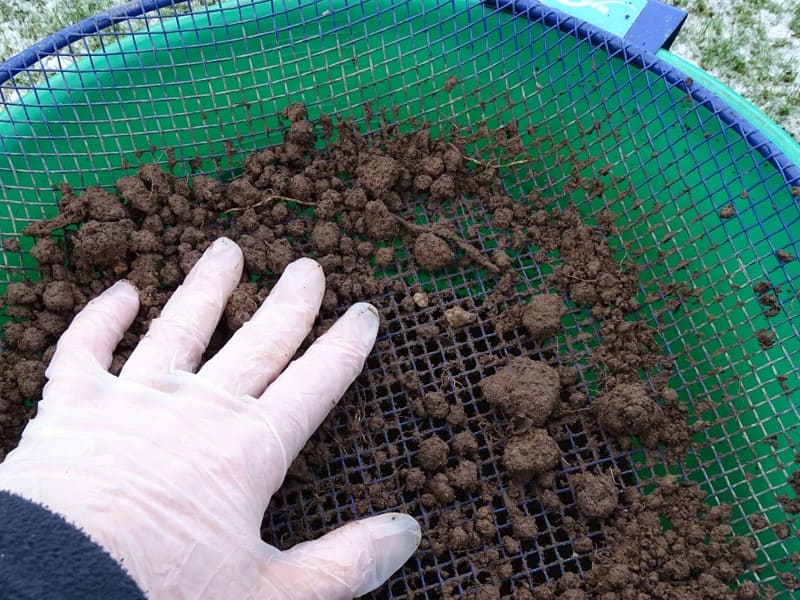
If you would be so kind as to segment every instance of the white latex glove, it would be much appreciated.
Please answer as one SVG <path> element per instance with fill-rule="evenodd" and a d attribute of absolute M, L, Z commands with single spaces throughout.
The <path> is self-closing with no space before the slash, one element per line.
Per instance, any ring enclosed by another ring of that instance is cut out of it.
<path fill-rule="evenodd" d="M 126 363 L 119 377 L 108 374 L 114 348 L 139 311 L 138 291 L 121 281 L 84 307 L 61 338 L 47 372 L 48 379 L 37 417 L 26 427 L 20 443 L 0 467 L 0 487 L 50 508 L 81 528 L 120 562 L 150 599 L 351 598 L 376 588 L 408 559 L 420 541 L 420 528 L 413 518 L 395 512 L 350 523 L 318 539 L 282 552 L 260 541 L 259 530 L 264 511 L 300 449 L 360 371 L 377 335 L 378 317 L 374 306 L 357 303 L 306 351 L 303 357 L 287 365 L 313 324 L 324 293 L 322 267 L 308 258 L 290 264 L 260 309 L 209 362 L 194 373 L 229 296 L 240 280 L 243 261 L 238 245 L 222 237 L 205 252 Z"/>

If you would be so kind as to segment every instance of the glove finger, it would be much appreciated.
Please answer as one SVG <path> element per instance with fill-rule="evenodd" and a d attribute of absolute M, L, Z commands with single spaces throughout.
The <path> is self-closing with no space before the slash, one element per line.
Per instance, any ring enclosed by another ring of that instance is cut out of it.
<path fill-rule="evenodd" d="M 205 252 L 189 273 L 184 282 L 173 294 L 163 309 L 159 318 L 153 320 L 146 335 L 133 352 L 121 371 L 120 377 L 147 383 L 154 382 L 166 373 L 175 370 L 191 371 L 197 366 L 219 320 L 228 298 L 239 282 L 243 266 L 242 252 L 236 244 L 227 238 L 218 238 Z"/>
<path fill-rule="evenodd" d="M 136 316 L 139 308 L 139 295 L 135 287 L 125 280 L 118 282 L 91 301 L 80 311 L 58 341 L 57 346 L 47 371 L 47 377 L 52 379 L 56 372 L 63 369 L 68 373 L 87 368 L 94 360 L 106 371 L 111 364 L 113 351 Z"/>
<path fill-rule="evenodd" d="M 200 369 L 198 374 L 235 395 L 260 395 L 266 387 L 285 367 L 310 330 L 321 305 L 325 286 L 324 274 L 319 264 L 311 259 L 303 258 L 288 265 L 283 274 L 262 305 L 249 321 L 243 325 L 220 351 Z"/>
<path fill-rule="evenodd" d="M 311 435 L 360 372 L 376 338 L 379 322 L 377 310 L 367 303 L 359 303 L 354 305 L 322 336 L 315 341 L 302 357 L 290 364 L 284 372 L 269 386 L 261 397 L 265 418 L 271 429 L 271 441 L 276 445 L 268 457 L 273 464 L 281 457 L 284 462 L 284 470 L 280 472 L 273 471 L 269 474 L 275 478 L 269 490 L 270 496 L 280 484 L 289 466 Z"/>
<path fill-rule="evenodd" d="M 278 584 L 292 582 L 286 590 L 276 589 L 274 583 L 265 585 L 265 591 L 282 592 L 282 597 L 293 598 L 348 599 L 368 593 L 381 585 L 410 558 L 418 546 L 421 538 L 420 527 L 416 520 L 407 515 L 399 513 L 387 513 L 347 524 L 315 541 L 302 543 L 281 554 L 277 560 L 268 562 L 265 568 L 264 580 Z M 266 593 L 261 597 L 273 597 Z"/>

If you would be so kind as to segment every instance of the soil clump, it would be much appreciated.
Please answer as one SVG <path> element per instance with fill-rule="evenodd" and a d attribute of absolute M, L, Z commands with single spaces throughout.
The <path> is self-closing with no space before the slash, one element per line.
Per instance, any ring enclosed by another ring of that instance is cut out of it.
<path fill-rule="evenodd" d="M 639 443 L 679 460 L 690 443 L 684 405 L 666 385 L 672 360 L 658 348 L 639 297 L 637 269 L 615 257 L 616 215 L 600 212 L 589 221 L 569 201 L 558 207 L 535 190 L 520 201 L 506 193 L 497 163 L 470 153 L 473 142 L 488 139 L 499 154 L 518 150 L 519 134 L 512 123 L 498 131 L 457 132 L 438 140 L 426 126 L 405 135 L 388 123 L 367 137 L 350 120 L 309 122 L 306 108 L 294 103 L 284 111 L 284 143 L 248 155 L 242 175 L 226 184 L 201 174 L 180 178 L 154 164 L 117 181 L 114 192 L 91 187 L 78 193 L 64 185 L 57 217 L 28 225 L 40 277 L 8 285 L 3 303 L 6 319 L 0 363 L 0 438 L 3 456 L 15 446 L 24 423 L 35 414 L 46 368 L 60 334 L 86 303 L 122 277 L 140 288 L 141 311 L 116 350 L 111 369 L 116 374 L 169 297 L 210 243 L 223 234 L 239 243 L 246 258 L 242 280 L 229 301 L 207 355 L 212 355 L 256 310 L 288 263 L 302 256 L 313 256 L 324 268 L 327 286 L 320 315 L 308 342 L 322 333 L 350 302 L 370 300 L 384 317 L 380 338 L 363 374 L 297 458 L 265 517 L 262 537 L 282 549 L 319 535 L 347 520 L 387 510 L 403 510 L 420 519 L 425 533 L 419 551 L 385 589 L 407 598 L 406 586 L 443 598 L 751 598 L 747 585 L 729 587 L 755 560 L 751 544 L 729 532 L 725 507 L 709 508 L 695 486 L 663 481 L 648 495 L 639 494 L 632 476 L 612 475 L 626 448 Z M 528 257 L 551 273 L 527 280 L 519 256 Z M 575 179 L 575 188 L 595 189 L 599 182 Z M 490 237 L 473 224 L 482 219 L 492 225 Z M 436 287 L 431 275 L 450 285 Z"/>

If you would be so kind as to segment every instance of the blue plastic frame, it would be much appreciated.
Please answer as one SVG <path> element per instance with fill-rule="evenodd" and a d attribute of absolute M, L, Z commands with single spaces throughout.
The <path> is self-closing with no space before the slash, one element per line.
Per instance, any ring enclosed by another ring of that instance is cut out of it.
<path fill-rule="evenodd" d="M 96 34 L 109 27 L 134 17 L 139 17 L 146 13 L 175 4 L 175 0 L 133 0 L 124 4 L 96 14 L 51 35 L 19 53 L 0 64 L 0 86 L 14 77 L 48 56 L 88 35 Z M 191 0 L 178 0 L 187 3 Z"/>
<path fill-rule="evenodd" d="M 543 5 L 536 0 L 483 0 L 487 5 L 531 19 L 539 20 L 548 25 L 587 41 L 594 46 L 602 48 L 611 54 L 621 54 L 625 61 L 637 67 L 651 71 L 688 94 L 698 103 L 707 108 L 746 140 L 751 147 L 777 168 L 789 185 L 800 186 L 800 164 L 796 164 L 771 140 L 761 132 L 750 122 L 710 90 L 691 80 L 688 76 L 654 54 L 638 46 L 631 41 L 613 35 L 600 28 Z"/>

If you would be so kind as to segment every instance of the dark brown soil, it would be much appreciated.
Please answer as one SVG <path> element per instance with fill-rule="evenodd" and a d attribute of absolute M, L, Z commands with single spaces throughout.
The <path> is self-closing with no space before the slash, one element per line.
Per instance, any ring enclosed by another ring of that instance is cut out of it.
<path fill-rule="evenodd" d="M 439 271 L 449 266 L 454 262 L 455 254 L 445 240 L 432 233 L 422 233 L 417 238 L 414 244 L 414 256 L 418 266 L 422 269 L 430 271 Z"/>
<path fill-rule="evenodd" d="M 599 423 L 608 432 L 617 437 L 618 441 L 627 444 L 629 439 L 635 436 L 647 447 L 655 447 L 658 443 L 663 418 L 661 409 L 643 384 L 639 383 L 624 383 L 618 385 L 598 397 L 593 405 Z"/>
<path fill-rule="evenodd" d="M 34 414 L 54 345 L 74 314 L 117 279 L 127 278 L 141 289 L 141 312 L 118 348 L 111 370 L 117 372 L 167 299 L 208 245 L 221 234 L 236 240 L 245 252 L 245 271 L 209 349 L 211 354 L 253 314 L 287 264 L 299 256 L 314 256 L 325 269 L 327 290 L 310 342 L 352 301 L 373 301 L 386 321 L 367 369 L 296 460 L 265 518 L 264 538 L 282 549 L 329 530 L 346 520 L 385 510 L 403 510 L 420 519 L 425 532 L 419 552 L 385 589 L 409 599 L 417 588 L 429 598 L 751 598 L 748 586 L 728 587 L 755 560 L 750 541 L 731 536 L 724 507 L 709 509 L 695 486 L 667 480 L 643 497 L 635 486 L 623 449 L 638 442 L 678 460 L 690 443 L 685 407 L 667 383 L 671 359 L 661 354 L 642 308 L 636 268 L 615 258 L 615 215 L 602 213 L 588 223 L 572 205 L 557 210 L 535 191 L 522 203 L 505 193 L 498 167 L 466 151 L 472 141 L 488 139 L 500 153 L 522 154 L 514 123 L 497 131 L 453 132 L 448 140 L 435 139 L 427 128 L 402 136 L 389 124 L 367 138 L 350 122 L 308 122 L 305 107 L 294 103 L 282 113 L 287 122 L 283 144 L 248 155 L 242 176 L 226 184 L 205 176 L 176 177 L 153 164 L 117 182 L 115 193 L 91 187 L 78 194 L 65 186 L 56 218 L 30 224 L 25 233 L 37 239 L 31 254 L 40 264 L 39 278 L 9 285 L 5 298 L 4 348 L 0 358 L 0 433 L 3 455 L 15 446 L 26 420 Z M 520 256 L 534 248 L 534 262 L 549 268 L 533 285 L 523 277 Z M 431 273 L 464 275 L 452 288 L 423 285 Z M 575 177 L 574 188 L 595 189 L 600 183 Z M 476 232 L 485 223 L 494 233 Z M 443 86 L 459 85 L 453 76 Z"/>
<path fill-rule="evenodd" d="M 761 281 L 753 286 L 753 290 L 757 294 L 759 303 L 763 309 L 763 314 L 767 317 L 773 317 L 779 314 L 781 310 L 777 294 L 780 292 L 780 288 L 775 288 L 767 281 Z"/>
<path fill-rule="evenodd" d="M 774 345 L 775 341 L 775 335 L 771 330 L 767 329 L 761 329 L 756 331 L 756 338 L 761 348 L 766 350 L 770 348 Z"/>
<path fill-rule="evenodd" d="M 613 478 L 608 475 L 598 475 L 585 473 L 572 476 L 570 483 L 574 486 L 577 508 L 584 517 L 591 519 L 602 519 L 610 517 L 618 506 L 619 491 Z"/>
<path fill-rule="evenodd" d="M 553 470 L 560 464 L 561 456 L 561 451 L 555 440 L 544 429 L 531 429 L 523 434 L 511 437 L 506 443 L 503 459 L 503 465 L 511 477 L 527 482 L 533 478 Z"/>
<path fill-rule="evenodd" d="M 554 335 L 561 330 L 561 321 L 567 310 L 561 297 L 556 294 L 538 294 L 532 297 L 522 316 L 522 324 L 534 338 L 546 338 Z"/>
<path fill-rule="evenodd" d="M 479 386 L 489 404 L 497 408 L 510 418 L 527 421 L 531 426 L 542 427 L 557 405 L 560 393 L 560 381 L 558 371 L 540 361 L 533 360 L 526 357 L 521 357 L 514 360 L 494 374 L 480 382 Z"/>

